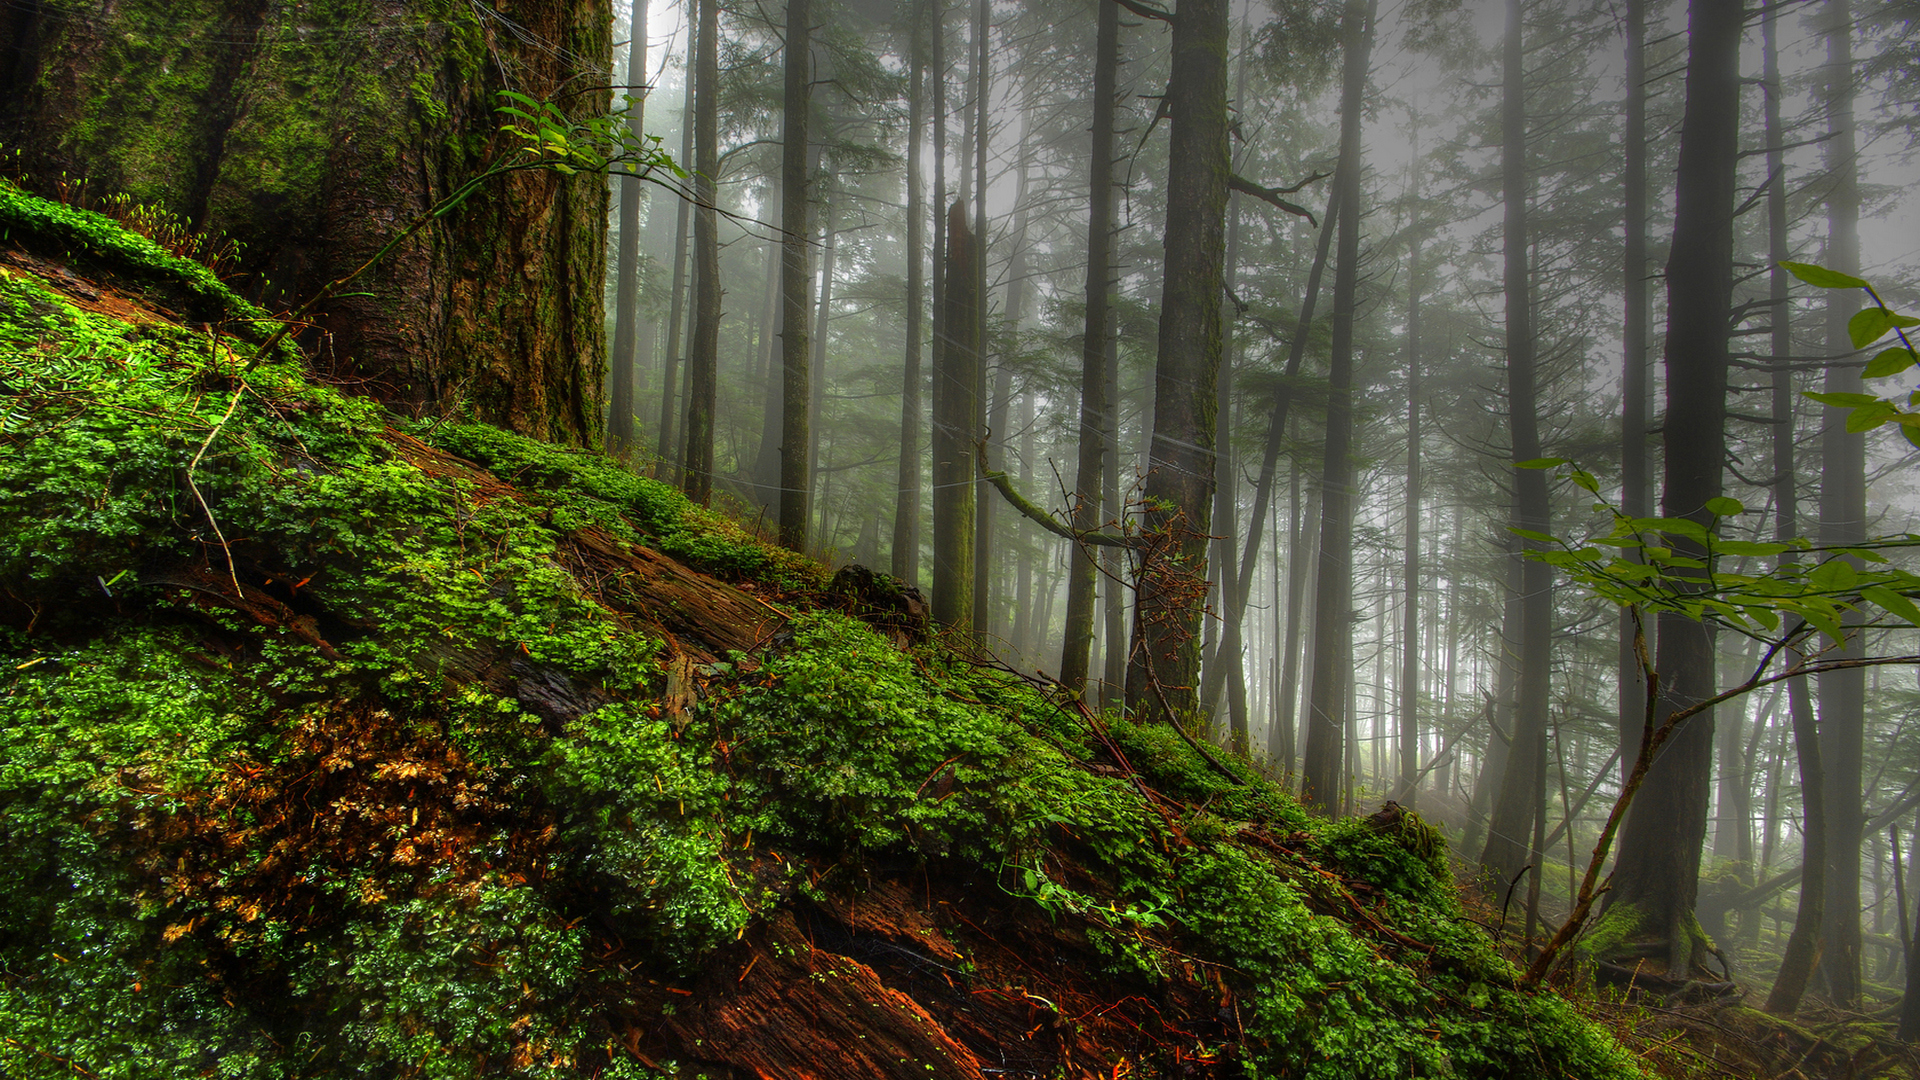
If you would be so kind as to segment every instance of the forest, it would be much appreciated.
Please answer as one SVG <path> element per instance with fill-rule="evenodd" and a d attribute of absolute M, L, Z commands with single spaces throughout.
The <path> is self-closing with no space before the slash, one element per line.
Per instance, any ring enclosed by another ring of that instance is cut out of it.
<path fill-rule="evenodd" d="M 1911 0 L 974 0 L 118 0 L 0 0 L 0 889 L 0 1076 L 789 1076 L 1920 1076 L 1920 739 L 1920 450 L 1920 203 L 1920 8 Z"/>

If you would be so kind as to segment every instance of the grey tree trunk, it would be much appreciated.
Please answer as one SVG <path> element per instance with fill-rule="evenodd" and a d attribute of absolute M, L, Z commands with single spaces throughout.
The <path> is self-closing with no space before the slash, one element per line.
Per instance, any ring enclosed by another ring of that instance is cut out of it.
<path fill-rule="evenodd" d="M 630 453 L 635 443 L 634 391 L 640 362 L 638 321 L 640 212 L 643 185 L 637 176 L 624 176 L 621 183 L 618 208 L 620 237 L 617 258 L 615 330 L 609 365 L 609 416 L 606 447 L 618 456 Z M 627 116 L 628 132 L 636 139 L 645 138 L 644 117 L 647 44 L 647 0 L 634 0 L 629 36 L 627 91 L 629 110 Z"/>
<path fill-rule="evenodd" d="M 812 276 L 808 248 L 811 238 L 809 199 L 810 34 L 811 0 L 788 0 L 785 48 L 781 183 L 782 260 L 781 265 L 781 432 L 779 478 L 779 538 L 782 545 L 794 551 L 804 551 L 809 520 L 812 374 L 807 321 Z"/>
<path fill-rule="evenodd" d="M 907 290 L 906 338 L 896 500 L 891 547 L 891 573 L 909 584 L 918 584 L 922 502 L 921 421 L 924 378 L 921 372 L 924 305 L 925 200 L 922 189 L 922 141 L 924 137 L 924 74 L 922 18 L 917 9 L 909 12 L 909 128 L 907 158 Z"/>
<path fill-rule="evenodd" d="M 680 487 L 696 502 L 706 506 L 711 500 L 714 463 L 714 431 L 718 378 L 718 333 L 721 314 L 717 201 L 718 155 L 718 0 L 695 0 L 699 24 L 695 78 L 695 190 L 699 204 L 695 213 L 695 320 L 689 357 L 685 441 Z"/>
<path fill-rule="evenodd" d="M 678 205 L 673 246 L 667 345 L 663 368 L 659 445 L 659 456 L 665 470 L 677 475 L 680 447 L 677 436 L 680 398 L 679 377 L 682 358 L 683 329 L 686 324 L 687 259 L 692 203 L 682 198 Z M 695 128 L 692 86 L 688 86 L 681 116 L 682 137 L 678 162 L 685 163 L 692 161 Z"/>
<path fill-rule="evenodd" d="M 1864 819 L 1863 789 L 1865 669 L 1851 669 L 1824 674 L 1818 679 L 1821 750 L 1826 773 L 1826 880 L 1819 969 L 1832 1002 L 1844 1008 L 1856 1008 L 1861 998 L 1860 874 Z M 1829 46 L 1821 90 L 1827 115 L 1826 165 L 1833 184 L 1828 200 L 1828 235 L 1825 266 L 1855 276 L 1860 272 L 1859 224 L 1860 204 L 1853 113 L 1852 0 L 1829 0 L 1822 17 Z M 1846 431 L 1844 413 L 1826 409 L 1821 431 L 1820 541 L 1828 545 L 1846 545 L 1866 539 L 1865 435 Z M 1827 354 L 1841 357 L 1853 351 L 1846 324 L 1860 304 L 1855 290 L 1831 290 L 1826 294 Z M 1829 365 L 1823 389 L 1827 392 L 1858 393 L 1863 389 L 1858 366 Z M 1844 647 L 1829 655 L 1837 659 L 1863 656 L 1859 630 L 1851 629 Z M 1863 618 L 1850 611 L 1842 623 L 1857 628 Z"/>
<path fill-rule="evenodd" d="M 1339 208 L 1325 450 L 1321 488 L 1322 509 L 1313 628 L 1315 642 L 1311 672 L 1301 795 L 1303 804 L 1326 815 L 1336 813 L 1345 771 L 1345 745 L 1351 680 L 1353 463 L 1351 459 L 1353 328 L 1358 269 L 1362 111 L 1372 43 L 1374 0 L 1348 0 L 1345 11 L 1346 58 L 1343 79 L 1340 155 L 1334 182 L 1338 189 Z"/>
<path fill-rule="evenodd" d="M 1687 92 L 1677 176 L 1675 230 L 1668 267 L 1667 415 L 1664 427 L 1664 514 L 1712 525 L 1706 502 L 1721 495 L 1725 452 L 1724 424 L 1732 282 L 1732 230 L 1739 121 L 1739 47 L 1744 15 L 1741 0 L 1693 0 L 1690 12 Z M 1714 721 L 1710 712 L 1697 715 L 1674 734 L 1653 764 L 1620 833 L 1619 855 L 1608 906 L 1632 906 L 1652 940 L 1666 939 L 1670 972 L 1684 978 L 1704 947 L 1693 918 L 1710 787 Z M 1705 624 L 1665 612 L 1659 617 L 1656 668 L 1663 677 L 1659 716 L 1699 702 L 1713 693 L 1714 663 L 1711 637 Z M 1704 546 L 1683 536 L 1670 536 L 1675 554 L 1704 560 Z"/>
<path fill-rule="evenodd" d="M 1085 305 L 1083 328 L 1081 393 L 1075 500 L 1071 518 L 1073 529 L 1086 534 L 1100 528 L 1102 510 L 1100 490 L 1111 429 L 1107 422 L 1107 327 L 1113 274 L 1111 244 L 1114 215 L 1114 133 L 1118 58 L 1119 8 L 1112 0 L 1097 0 L 1096 54 L 1094 58 Z M 1070 562 L 1060 680 L 1070 691 L 1084 694 L 1090 671 L 1098 569 L 1094 548 L 1082 547 L 1069 553 Z M 1109 633 L 1108 651 L 1114 647 Z"/>
<path fill-rule="evenodd" d="M 933 376 L 933 506 L 934 550 L 932 618 L 946 627 L 963 630 L 972 628 L 975 494 L 972 438 L 979 409 L 975 395 L 978 343 L 973 337 L 976 328 L 973 261 L 977 256 L 974 239 L 968 228 L 965 201 L 955 201 L 948 212 L 944 303 L 941 322 L 947 333 Z"/>
<path fill-rule="evenodd" d="M 1419 747 L 1418 705 L 1420 672 L 1419 625 L 1421 566 L 1420 550 L 1421 528 L 1420 422 L 1421 402 L 1420 321 L 1421 278 L 1420 243 L 1417 233 L 1409 251 L 1407 331 L 1408 395 L 1407 466 L 1403 536 L 1403 568 L 1404 594 L 1398 697 L 1399 800 L 1409 807 L 1416 805 Z M 1417 151 L 1414 168 L 1418 169 Z"/>
<path fill-rule="evenodd" d="M 1622 510 L 1631 517 L 1650 517 L 1651 499 L 1648 463 L 1649 398 L 1647 204 L 1647 164 L 1645 44 L 1645 0 L 1626 0 L 1626 93 L 1622 156 L 1622 180 L 1624 205 L 1622 439 Z M 1623 610 L 1620 615 L 1617 670 L 1620 773 L 1623 783 L 1632 771 L 1645 712 L 1645 682 L 1634 644 L 1636 630 L 1631 614 Z"/>
<path fill-rule="evenodd" d="M 1520 534 L 1521 582 L 1519 649 L 1511 751 L 1498 797 L 1494 806 L 1480 863 L 1505 882 L 1531 862 L 1528 837 L 1544 796 L 1544 748 L 1548 724 L 1552 630 L 1552 568 L 1526 555 L 1550 546 Z M 1507 388 L 1512 456 L 1517 463 L 1541 457 L 1532 316 L 1527 211 L 1529 181 L 1526 159 L 1525 66 L 1522 0 L 1508 0 L 1503 62 L 1502 151 Z M 1545 471 L 1529 468 L 1514 469 L 1514 526 L 1538 534 L 1551 533 L 1550 506 Z"/>

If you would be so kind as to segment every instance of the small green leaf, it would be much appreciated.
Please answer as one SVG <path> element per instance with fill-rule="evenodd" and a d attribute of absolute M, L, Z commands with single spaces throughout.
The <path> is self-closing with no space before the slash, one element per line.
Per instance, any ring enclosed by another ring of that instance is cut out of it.
<path fill-rule="evenodd" d="M 1812 264 L 1788 261 L 1782 261 L 1777 264 L 1803 282 L 1821 288 L 1865 288 L 1867 283 L 1859 278 Z"/>
<path fill-rule="evenodd" d="M 1864 378 L 1884 378 L 1903 372 L 1915 363 L 1913 351 L 1903 346 L 1896 346 L 1882 351 L 1869 361 L 1862 373 Z"/>
<path fill-rule="evenodd" d="M 1859 433 L 1873 430 L 1897 419 L 1898 413 L 1894 406 L 1883 402 L 1873 406 L 1865 406 L 1852 410 L 1846 418 L 1844 426 L 1847 433 Z"/>
<path fill-rule="evenodd" d="M 1848 324 L 1849 336 L 1854 348 L 1862 348 L 1878 340 L 1893 328 L 1920 325 L 1920 319 L 1896 314 L 1885 308 L 1876 306 L 1862 309 L 1850 318 Z"/>
<path fill-rule="evenodd" d="M 1879 403 L 1881 399 L 1873 395 L 1861 393 L 1834 393 L 1803 391 L 1804 396 L 1829 406 L 1845 408 L 1854 408 Z"/>
<path fill-rule="evenodd" d="M 1571 480 L 1578 486 L 1592 493 L 1598 494 L 1598 484 L 1596 478 L 1590 473 L 1576 469 L 1570 476 Z"/>
<path fill-rule="evenodd" d="M 1543 543 L 1555 543 L 1556 539 L 1549 533 L 1509 526 L 1509 531 L 1525 539 Z"/>
<path fill-rule="evenodd" d="M 1863 598 L 1870 601 L 1911 625 L 1920 626 L 1920 606 L 1916 606 L 1912 599 L 1881 586 L 1869 585 L 1861 588 L 1860 593 Z"/>
<path fill-rule="evenodd" d="M 1745 512 L 1744 504 L 1738 500 L 1725 496 L 1711 498 L 1704 504 L 1706 510 L 1717 516 L 1723 517 L 1741 514 Z"/>
<path fill-rule="evenodd" d="M 1521 469 L 1545 469 L 1554 468 L 1567 463 L 1567 459 L 1552 457 L 1543 457 L 1517 462 L 1515 467 Z"/>

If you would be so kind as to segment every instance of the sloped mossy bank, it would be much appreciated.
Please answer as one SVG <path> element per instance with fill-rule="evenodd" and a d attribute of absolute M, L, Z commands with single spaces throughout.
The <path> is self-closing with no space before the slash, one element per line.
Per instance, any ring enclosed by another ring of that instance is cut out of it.
<path fill-rule="evenodd" d="M 1630 1058 L 1552 994 L 1526 994 L 1461 912 L 1418 822 L 1315 822 L 1263 783 L 1229 784 L 1162 727 L 1089 721 L 933 642 L 900 647 L 841 610 L 821 571 L 602 461 L 471 426 L 403 424 L 278 362 L 255 370 L 223 423 L 250 348 L 169 315 L 151 290 L 156 254 L 93 218 L 0 195 L 0 754 L 0 1075 L 11 1077 L 915 1076 L 1627 1077 Z M 65 223 L 51 241 L 24 210 Z"/>

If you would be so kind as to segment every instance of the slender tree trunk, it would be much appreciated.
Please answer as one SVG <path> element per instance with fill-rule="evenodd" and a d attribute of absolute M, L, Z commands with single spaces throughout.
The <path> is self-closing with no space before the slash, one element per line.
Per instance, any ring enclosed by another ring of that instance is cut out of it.
<path fill-rule="evenodd" d="M 821 486 L 818 505 L 818 528 L 814 548 L 823 558 L 829 550 L 825 488 L 826 480 L 819 467 L 824 390 L 827 380 L 827 342 L 838 248 L 838 225 L 839 193 L 831 177 L 827 177 L 822 189 L 822 252 L 818 301 L 813 312 L 815 320 L 811 343 L 813 377 L 806 403 L 812 435 L 805 450 L 807 483 Z M 803 518 L 800 532 L 806 531 Z"/>
<path fill-rule="evenodd" d="M 1648 459 L 1649 400 L 1647 256 L 1647 159 L 1645 41 L 1645 0 L 1626 0 L 1626 34 L 1625 117 L 1622 151 L 1624 219 L 1624 290 L 1622 411 L 1622 510 L 1631 517 L 1650 517 L 1651 505 Z M 1636 628 L 1629 612 L 1620 613 L 1617 673 L 1621 781 L 1632 772 L 1644 719 L 1646 685 L 1634 644 Z"/>
<path fill-rule="evenodd" d="M 1668 267 L 1667 415 L 1663 430 L 1665 473 L 1662 512 L 1711 526 L 1713 517 L 1704 504 L 1721 494 L 1725 447 L 1724 424 L 1732 282 L 1732 229 L 1739 120 L 1739 48 L 1744 14 L 1741 0 L 1693 0 L 1690 13 L 1687 95 L 1677 173 L 1675 231 Z M 1697 715 L 1674 734 L 1650 770 L 1620 834 L 1620 849 L 1609 904 L 1635 908 L 1648 935 L 1668 942 L 1670 972 L 1683 978 L 1703 945 L 1692 926 L 1706 820 L 1713 740 L 1712 713 Z M 1659 716 L 1694 704 L 1713 693 L 1714 657 L 1707 626 L 1683 616 L 1664 612 L 1659 618 L 1655 668 L 1663 677 Z M 1704 560 L 1704 545 L 1670 533 L 1674 554 Z"/>
<path fill-rule="evenodd" d="M 1547 733 L 1552 653 L 1552 568 L 1526 554 L 1544 550 L 1550 545 L 1520 533 L 1521 583 L 1519 650 L 1512 747 L 1480 861 L 1504 883 L 1529 864 L 1528 827 L 1542 804 L 1544 792 L 1544 743 Z M 1507 383 L 1512 457 L 1519 463 L 1541 457 L 1532 316 L 1527 215 L 1529 184 L 1526 158 L 1525 65 L 1522 0 L 1508 0 L 1503 66 L 1502 150 Z M 1515 528 L 1539 535 L 1551 533 L 1550 504 L 1544 470 L 1518 467 L 1513 472 Z"/>
<path fill-rule="evenodd" d="M 807 323 L 812 275 L 808 247 L 812 235 L 809 214 L 809 153 L 811 0 L 787 0 L 781 176 L 782 259 L 781 264 L 781 431 L 779 481 L 779 538 L 782 545 L 794 551 L 804 551 L 809 519 L 811 423 L 812 374 Z"/>
<path fill-rule="evenodd" d="M 1416 805 L 1420 742 L 1418 711 L 1420 669 L 1419 643 L 1421 509 L 1420 435 L 1421 366 L 1420 357 L 1421 242 L 1416 234 L 1409 251 L 1407 334 L 1408 398 L 1407 469 L 1404 514 L 1403 556 L 1404 600 L 1402 615 L 1401 663 L 1398 690 L 1399 799 L 1410 807 Z M 1417 151 L 1414 168 L 1419 168 Z"/>
<path fill-rule="evenodd" d="M 1101 522 L 1100 488 L 1109 437 L 1106 359 L 1109 292 L 1113 280 L 1111 246 L 1114 212 L 1113 153 L 1118 57 L 1119 7 L 1113 0 L 1095 0 L 1098 17 L 1093 79 L 1085 315 L 1083 326 L 1080 419 L 1073 528 L 1083 533 L 1097 530 Z M 1098 570 L 1094 548 L 1082 547 L 1069 553 L 1070 562 L 1060 680 L 1070 690 L 1084 695 L 1090 669 Z M 1115 646 L 1110 633 L 1106 647 L 1111 653 Z"/>
<path fill-rule="evenodd" d="M 924 216 L 926 212 L 922 184 L 924 37 L 917 9 L 908 15 L 910 42 L 909 75 L 909 129 L 907 159 L 907 290 L 906 339 L 896 499 L 891 548 L 891 573 L 908 584 L 918 584 L 921 534 L 921 419 L 924 379 L 921 373 L 924 295 Z"/>
<path fill-rule="evenodd" d="M 1128 637 L 1127 601 L 1132 592 L 1123 584 L 1127 570 L 1121 550 L 1110 547 L 1104 550 L 1101 593 L 1104 622 L 1103 684 L 1101 702 L 1104 708 L 1118 708 L 1122 704 L 1130 644 Z M 1128 509 L 1123 498 L 1120 474 L 1123 457 L 1121 450 L 1121 404 L 1118 368 L 1118 311 L 1110 303 L 1107 315 L 1105 341 L 1105 416 L 1098 434 L 1106 450 L 1103 471 L 1102 508 L 1104 522 L 1117 525 L 1127 517 Z"/>
<path fill-rule="evenodd" d="M 1827 673 L 1818 678 L 1821 746 L 1826 773 L 1826 873 L 1820 968 L 1831 1001 L 1844 1008 L 1856 1008 L 1861 998 L 1860 856 L 1864 821 L 1863 789 L 1865 669 Z M 1828 198 L 1828 233 L 1825 266 L 1856 276 L 1860 270 L 1858 228 L 1860 209 L 1853 113 L 1852 7 L 1850 0 L 1829 0 L 1824 13 L 1828 50 L 1822 91 L 1828 120 L 1826 164 L 1834 186 Z M 1865 540 L 1865 435 L 1846 431 L 1844 412 L 1827 409 L 1821 431 L 1820 541 L 1833 546 Z M 1846 324 L 1859 305 L 1855 290 L 1831 290 L 1826 295 L 1827 353 L 1838 357 L 1853 352 Z M 1859 393 L 1863 388 L 1858 366 L 1829 365 L 1823 389 L 1830 393 Z M 1862 656 L 1858 612 L 1848 612 L 1842 622 L 1850 628 L 1845 646 L 1832 655 L 1839 659 Z"/>
<path fill-rule="evenodd" d="M 634 391 L 638 364 L 638 323 L 640 208 L 643 183 L 635 176 L 626 176 L 621 183 L 618 208 L 620 237 L 617 262 L 615 334 L 609 365 L 609 391 L 610 403 L 607 446 L 616 455 L 628 455 L 634 447 Z M 629 30 L 628 69 L 626 95 L 629 107 L 627 118 L 628 134 L 643 140 L 647 43 L 647 0 L 634 0 Z"/>
<path fill-rule="evenodd" d="M 1025 313 L 1027 288 L 1029 207 L 1028 200 L 1029 138 L 1023 128 L 1018 157 L 1014 227 L 1008 266 L 1004 323 L 1008 347 L 1000 353 L 987 420 L 990 460 L 1000 468 L 1006 468 L 1007 431 L 1013 388 L 1013 360 L 1019 349 L 1020 332 Z M 1006 605 L 997 603 L 988 609 L 992 620 L 984 628 L 992 637 L 1012 643 L 1018 639 L 1012 634 L 1012 619 L 1003 614 Z M 988 536 L 988 543 L 1007 552 L 1016 538 L 1012 533 L 1020 527 L 1017 514 L 1011 520 L 1012 528 L 1000 528 L 1001 536 Z M 994 492 L 980 493 L 983 506 L 992 504 Z M 1004 565 L 1002 561 L 1001 589 L 1004 593 Z"/>
<path fill-rule="evenodd" d="M 1300 491 L 1301 471 L 1298 459 L 1290 460 L 1289 505 L 1289 536 L 1286 573 L 1285 632 L 1282 640 L 1278 692 L 1270 744 L 1280 746 L 1277 756 L 1284 776 L 1291 778 L 1298 764 L 1297 708 L 1299 686 L 1302 614 L 1310 564 L 1308 546 L 1310 534 L 1308 522 L 1318 520 L 1316 492 L 1311 493 L 1303 517 Z"/>
<path fill-rule="evenodd" d="M 679 384 L 687 292 L 687 258 L 692 202 L 681 198 L 678 203 L 672 260 L 673 264 L 668 325 L 667 354 L 664 361 L 660 425 L 659 456 L 665 469 L 677 475 L 680 443 L 677 437 L 680 393 Z M 692 161 L 694 138 L 694 89 L 691 79 L 684 92 L 681 116 L 682 137 L 678 162 L 684 163 Z M 697 30 L 693 51 L 697 52 Z"/>
<path fill-rule="evenodd" d="M 978 0 L 975 6 L 973 33 L 973 158 L 975 181 L 973 190 L 975 250 L 972 293 L 974 299 L 972 339 L 975 345 L 973 397 L 975 413 L 969 436 L 970 443 L 983 437 L 988 399 L 986 352 L 989 339 L 988 322 L 990 300 L 987 285 L 989 241 L 985 204 L 987 186 L 986 167 L 989 136 L 987 97 L 990 79 L 988 0 Z M 973 626 L 979 634 L 992 634 L 992 585 L 995 560 L 992 533 L 995 502 L 989 498 L 988 484 L 975 473 L 975 489 L 973 589 Z"/>
<path fill-rule="evenodd" d="M 1353 328 L 1358 269 L 1362 113 L 1372 39 L 1374 0 L 1348 0 L 1345 11 L 1346 58 L 1343 80 L 1340 154 L 1334 182 L 1338 189 L 1339 211 L 1325 451 L 1321 489 L 1322 507 L 1314 618 L 1315 645 L 1311 673 L 1301 799 L 1308 807 L 1331 815 L 1342 787 L 1346 705 L 1351 677 L 1353 464 L 1351 460 Z"/>
<path fill-rule="evenodd" d="M 949 336 L 947 319 L 948 297 L 948 189 L 946 179 L 947 127 L 946 0 L 929 0 L 927 5 L 931 28 L 931 64 L 928 75 L 932 88 L 934 143 L 933 147 L 934 199 L 931 207 L 933 218 L 931 346 L 929 353 L 930 385 L 928 454 L 934 464 L 928 473 L 934 484 L 931 495 L 935 533 L 932 555 L 935 562 L 930 583 L 937 588 L 941 573 L 937 565 L 942 552 L 939 530 L 941 523 L 940 508 L 945 506 L 937 478 L 940 474 L 938 463 L 945 443 L 941 442 L 943 383 L 947 375 Z"/>
<path fill-rule="evenodd" d="M 695 213 L 695 322 L 689 357 L 685 444 L 681 486 L 691 499 L 704 506 L 711 501 L 714 464 L 714 438 L 718 380 L 718 325 L 721 317 L 717 201 L 718 147 L 718 0 L 696 0 L 699 24 L 695 79 L 695 191 L 700 203 Z"/>

